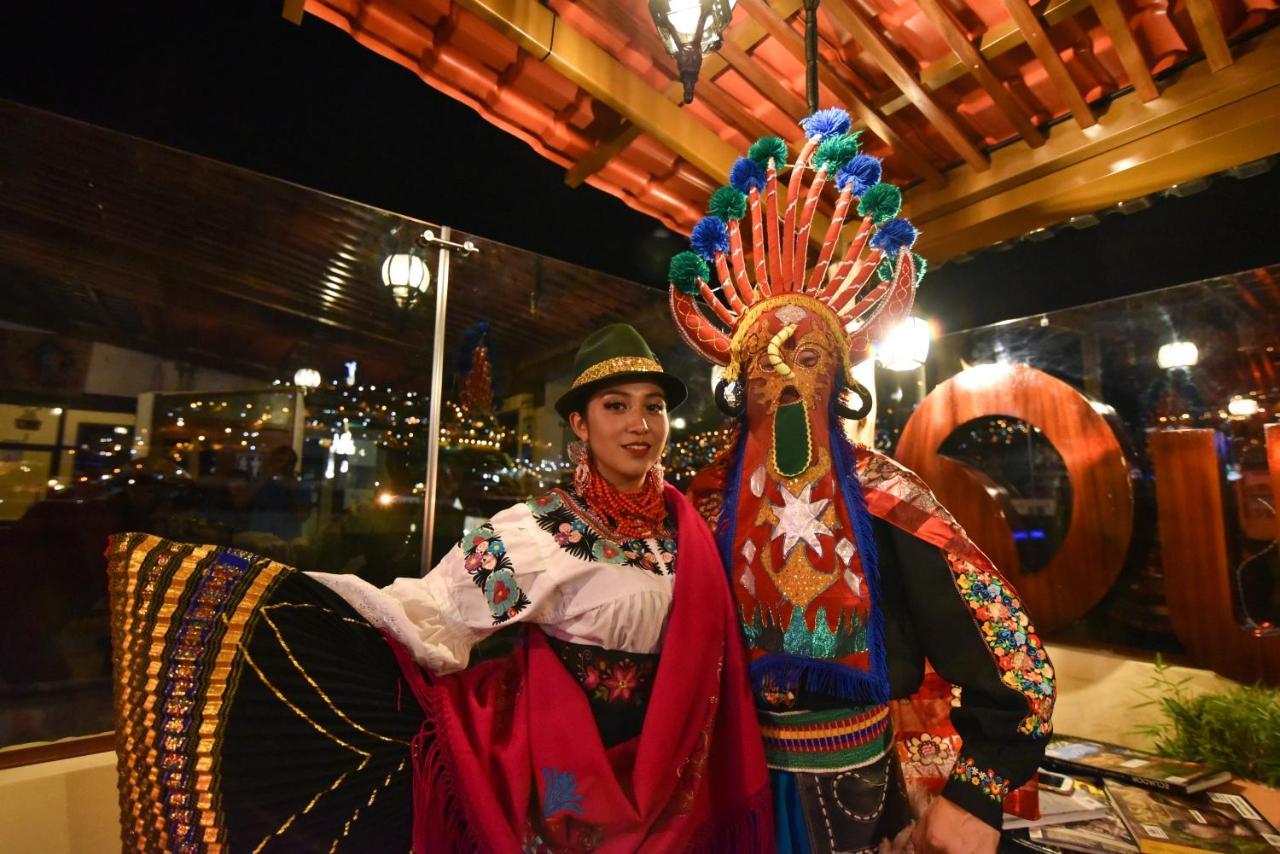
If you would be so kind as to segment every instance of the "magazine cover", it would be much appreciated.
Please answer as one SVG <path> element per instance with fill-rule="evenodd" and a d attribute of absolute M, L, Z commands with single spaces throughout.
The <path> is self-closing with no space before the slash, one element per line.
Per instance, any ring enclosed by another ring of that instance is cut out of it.
<path fill-rule="evenodd" d="M 1244 797 L 1232 794 L 1212 792 L 1189 796 L 1168 792 L 1150 791 L 1108 779 L 1106 789 L 1118 814 L 1144 854 L 1177 854 L 1181 852 L 1213 851 L 1234 854 L 1276 854 L 1280 849 L 1280 835 Z"/>
<path fill-rule="evenodd" d="M 1023 818 L 1006 812 L 1003 819 L 1003 830 L 1039 827 L 1085 821 L 1108 816 L 1111 812 L 1106 793 L 1100 788 L 1082 780 L 1075 779 L 1072 791 L 1068 794 L 1042 789 L 1038 794 L 1040 815 L 1038 819 Z"/>
<path fill-rule="evenodd" d="M 1113 744 L 1068 736 L 1055 735 L 1049 743 L 1044 760 L 1045 766 L 1070 773 L 1101 775 L 1154 788 L 1166 789 L 1184 793 L 1195 793 L 1232 779 L 1229 772 L 1213 770 L 1197 763 L 1163 757 Z"/>
<path fill-rule="evenodd" d="M 1049 826 L 1034 827 L 1029 832 L 1030 839 L 1043 845 L 1067 851 L 1092 852 L 1099 854 L 1137 854 L 1139 848 L 1123 823 L 1115 813 L 1109 797 L 1101 786 L 1076 778 L 1075 787 L 1106 805 L 1106 814 L 1090 820 Z"/>

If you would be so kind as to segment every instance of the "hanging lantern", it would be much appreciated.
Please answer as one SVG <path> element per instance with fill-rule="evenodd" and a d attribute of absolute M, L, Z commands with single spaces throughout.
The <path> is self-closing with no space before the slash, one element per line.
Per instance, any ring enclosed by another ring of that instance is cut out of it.
<path fill-rule="evenodd" d="M 700 71 L 703 55 L 718 50 L 722 43 L 722 35 L 732 18 L 735 0 L 650 0 L 649 7 L 659 35 L 668 53 L 675 58 L 684 87 L 683 103 L 693 101 L 694 87 Z"/>
<path fill-rule="evenodd" d="M 389 288 L 398 305 L 403 309 L 411 308 L 419 297 L 427 292 L 430 284 L 430 273 L 422 259 L 415 255 L 406 253 L 398 253 L 387 256 L 381 267 L 381 275 L 384 285 Z"/>
<path fill-rule="evenodd" d="M 927 358 L 932 334 L 930 326 L 925 320 L 912 316 L 907 318 L 891 330 L 876 348 L 877 359 L 887 370 L 904 371 L 914 370 L 922 366 Z"/>
<path fill-rule="evenodd" d="M 305 389 L 313 389 L 318 387 L 321 383 L 321 375 L 316 369 L 310 368 L 302 368 L 295 372 L 293 380 L 295 386 Z"/>

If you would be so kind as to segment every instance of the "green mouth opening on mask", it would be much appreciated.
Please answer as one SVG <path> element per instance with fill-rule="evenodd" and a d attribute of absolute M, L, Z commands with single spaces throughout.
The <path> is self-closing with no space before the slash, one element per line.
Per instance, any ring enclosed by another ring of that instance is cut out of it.
<path fill-rule="evenodd" d="M 809 418 L 806 405 L 803 401 L 779 405 L 774 414 L 774 457 L 776 469 L 781 476 L 794 477 L 803 473 L 812 463 L 812 450 Z"/>

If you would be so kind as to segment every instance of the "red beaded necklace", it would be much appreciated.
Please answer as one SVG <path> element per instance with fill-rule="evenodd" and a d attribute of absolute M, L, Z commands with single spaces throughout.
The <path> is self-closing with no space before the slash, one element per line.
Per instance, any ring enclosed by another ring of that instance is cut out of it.
<path fill-rule="evenodd" d="M 663 483 L 659 467 L 650 468 L 640 489 L 633 492 L 622 492 L 604 478 L 591 460 L 589 464 L 589 474 L 584 483 L 576 485 L 577 494 L 614 531 L 625 538 L 646 538 L 660 536 L 664 531 L 667 512 L 663 492 Z"/>

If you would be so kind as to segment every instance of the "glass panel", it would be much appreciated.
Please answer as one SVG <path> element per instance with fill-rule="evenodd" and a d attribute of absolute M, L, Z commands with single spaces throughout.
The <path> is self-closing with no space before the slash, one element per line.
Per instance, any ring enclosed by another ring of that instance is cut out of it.
<path fill-rule="evenodd" d="M 6 163 L 5 240 L 0 248 L 0 352 L 6 368 L 0 376 L 0 746 L 106 731 L 112 727 L 105 547 L 110 534 L 135 530 L 187 542 L 242 547 L 302 568 L 356 573 L 379 585 L 419 571 L 427 405 L 434 290 L 410 304 L 399 303 L 381 275 L 385 257 L 417 253 L 404 272 L 434 271 L 434 252 L 417 245 L 425 224 L 189 155 L 10 104 L 0 104 L 0 162 Z"/>
<path fill-rule="evenodd" d="M 1162 509 L 1157 501 L 1161 471 L 1151 451 L 1153 439 L 1166 430 L 1209 430 L 1220 478 L 1226 573 L 1231 599 L 1227 624 L 1257 635 L 1273 634 L 1280 623 L 1280 562 L 1276 557 L 1275 474 L 1268 466 L 1266 427 L 1280 420 L 1279 356 L 1280 334 L 1280 266 L 1271 267 L 951 334 L 935 342 L 928 366 L 929 388 L 983 364 L 1029 365 L 1083 393 L 1117 438 L 1127 460 L 1134 497 L 1132 541 L 1120 574 L 1098 605 L 1070 625 L 1048 633 L 1052 639 L 1189 653 L 1175 633 L 1166 570 L 1170 563 L 1162 548 Z M 939 451 L 964 459 L 1008 486 L 1011 470 L 1040 479 L 1035 498 L 1054 501 L 1040 556 L 1026 554 L 1027 540 L 1016 542 L 1028 570 L 1052 557 L 1073 520 L 1060 511 L 1072 501 L 1059 455 L 1042 436 L 1029 443 L 1016 439 L 983 442 L 994 422 L 997 434 L 1023 429 L 1016 420 L 997 410 L 977 425 L 965 425 L 969 440 L 954 436 Z M 876 384 L 882 400 L 877 444 L 892 451 L 922 398 L 923 371 L 898 374 L 881 369 Z M 1213 544 L 1216 527 L 1194 508 L 1208 505 L 1209 496 L 1167 495 L 1189 503 L 1196 527 Z M 1191 625 L 1208 623 L 1207 600 L 1199 610 L 1181 616 Z M 1273 450 L 1271 466 L 1280 465 L 1280 449 Z M 1065 573 L 1054 584 L 1074 583 Z"/>

